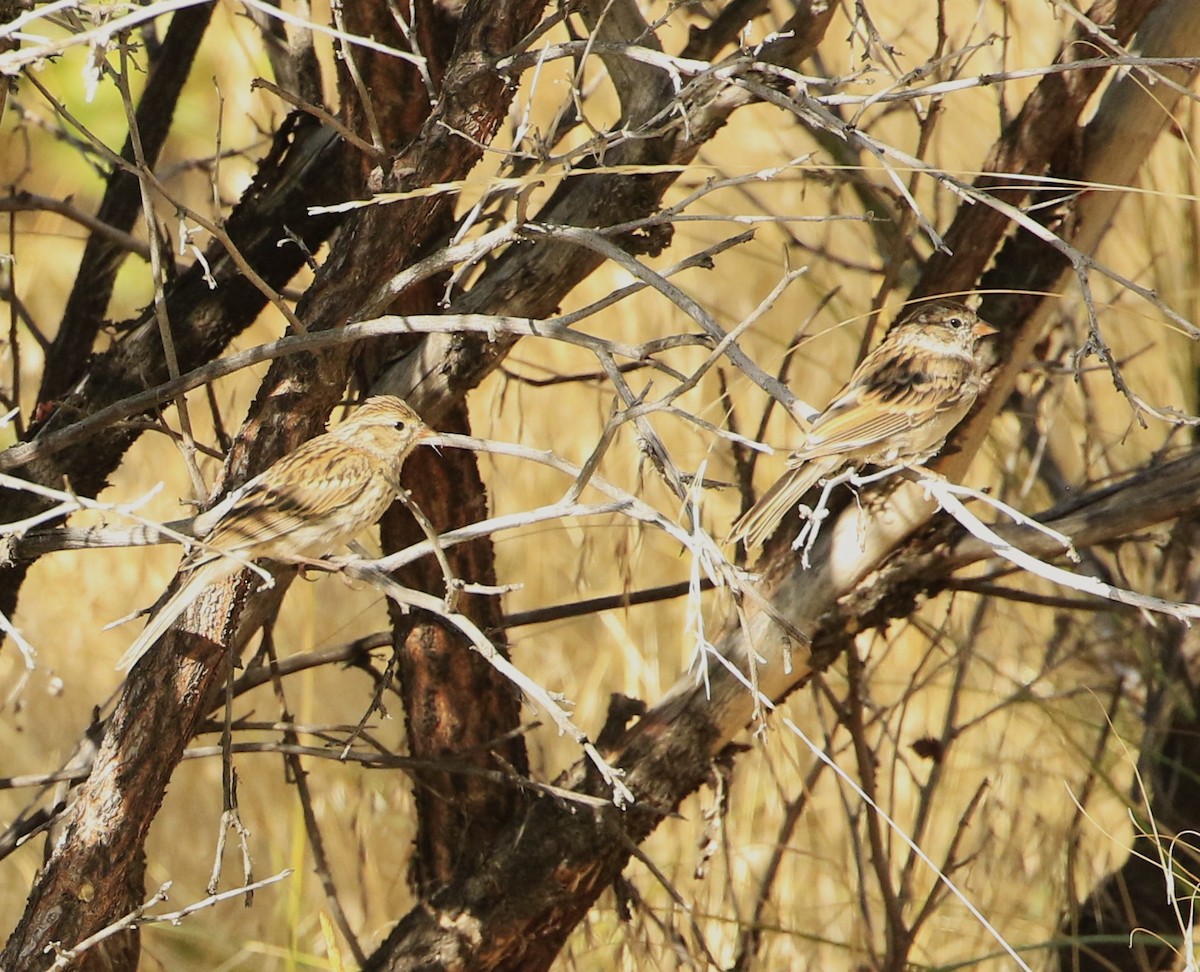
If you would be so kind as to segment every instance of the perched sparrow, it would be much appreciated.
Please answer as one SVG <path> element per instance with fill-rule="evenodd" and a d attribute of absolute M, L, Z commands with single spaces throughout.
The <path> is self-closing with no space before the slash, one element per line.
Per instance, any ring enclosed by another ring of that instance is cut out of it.
<path fill-rule="evenodd" d="M 130 669 L 206 587 L 234 575 L 250 561 L 262 558 L 287 563 L 311 561 L 346 543 L 380 518 L 400 490 L 398 479 L 402 463 L 414 446 L 432 433 L 406 403 L 394 396 L 378 396 L 366 400 L 344 424 L 308 441 L 239 489 L 225 502 L 197 518 L 194 526 L 208 548 L 185 557 L 180 569 L 188 576 L 154 615 L 117 665 L 120 670 Z"/>
<path fill-rule="evenodd" d="M 942 299 L 920 305 L 905 316 L 858 366 L 847 385 L 814 420 L 802 447 L 789 456 L 786 473 L 735 523 L 728 541 L 745 540 L 748 549 L 760 544 L 815 484 L 844 469 L 868 464 L 885 466 L 903 462 L 919 464 L 937 453 L 950 431 L 964 418 L 978 395 L 983 367 L 977 355 L 978 340 L 997 331 L 959 302 Z"/>

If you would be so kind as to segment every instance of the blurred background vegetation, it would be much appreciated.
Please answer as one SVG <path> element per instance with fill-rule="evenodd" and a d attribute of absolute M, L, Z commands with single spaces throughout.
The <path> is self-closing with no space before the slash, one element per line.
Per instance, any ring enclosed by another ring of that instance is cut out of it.
<path fill-rule="evenodd" d="M 964 589 L 926 599 L 909 618 L 858 636 L 856 653 L 789 698 L 770 722 L 742 739 L 748 750 L 653 833 L 636 859 L 575 930 L 558 961 L 561 969 L 733 968 L 875 968 L 887 924 L 862 801 L 781 724 L 785 714 L 855 777 L 854 721 L 875 756 L 874 797 L 1000 933 L 1035 968 L 1058 967 L 1053 948 L 1071 905 L 1128 856 L 1142 809 L 1134 771 L 1162 666 L 1157 626 L 1136 611 L 1020 602 Z M 930 249 L 874 160 L 832 148 L 776 107 L 739 110 L 668 192 L 668 205 L 711 181 L 762 171 L 763 178 L 706 194 L 651 265 L 664 268 L 758 218 L 752 239 L 675 281 L 730 330 L 762 303 L 788 266 L 808 269 L 738 341 L 769 374 L 795 346 L 789 382 L 797 396 L 820 407 L 850 374 L 871 326 L 894 318 Z M 179 551 L 169 546 L 55 552 L 33 565 L 13 621 L 39 654 L 31 679 L 11 643 L 0 656 L 0 742 L 5 777 L 56 769 L 121 680 L 111 668 L 137 628 L 104 625 L 154 601 L 173 574 Z M 967 478 L 1030 514 L 1190 444 L 1192 429 L 1152 419 L 1143 429 L 1103 366 L 1071 357 L 1087 340 L 1087 314 L 1077 290 L 1067 289 L 1017 391 L 1020 403 L 995 420 Z M 293 867 L 291 878 L 258 892 L 251 908 L 236 900 L 144 932 L 142 969 L 338 969 L 346 945 L 332 928 L 295 795 L 276 755 L 238 755 L 241 812 L 259 877 Z M 932 62 L 931 79 L 999 74 L 1050 64 L 1067 28 L 1062 6 L 1034 0 L 873 4 L 843 4 L 806 73 L 838 79 L 836 91 L 864 95 Z M 218 3 L 155 171 L 190 206 L 216 220 L 240 197 L 289 106 L 250 82 L 271 75 L 260 32 L 237 3 Z M 696 649 L 688 627 L 695 603 L 681 598 L 510 630 L 513 660 L 573 703 L 576 724 L 598 733 L 612 692 L 655 701 L 690 667 Z M 368 952 L 415 900 L 406 878 L 414 812 L 407 777 L 327 760 L 307 761 L 314 805 L 347 917 Z M 544 523 L 494 538 L 509 613 L 686 580 L 692 565 L 669 536 L 619 517 Z M 1197 109 L 1183 99 L 1095 256 L 1191 321 L 1198 320 Z M 590 354 L 556 341 L 524 341 L 469 399 L 473 433 L 585 461 L 601 436 L 614 396 Z M 935 125 L 907 102 L 869 107 L 854 124 L 968 182 L 1039 77 L 955 90 L 937 100 Z M 170 908 L 204 898 L 221 821 L 221 760 L 213 732 L 193 741 L 205 751 L 178 767 L 148 841 L 148 892 L 170 881 Z M 94 212 L 105 173 L 30 84 L 17 84 L 1 122 L 3 184 Z M 1197 346 L 1123 286 L 1092 276 L 1103 333 L 1135 392 L 1159 407 L 1197 413 Z M 86 230 L 57 213 L 9 210 L 3 218 L 11 284 L 31 319 L 51 335 L 81 256 Z M 887 869 L 917 907 L 939 897 L 907 953 L 914 968 L 1010 968 L 987 929 L 886 829 Z M 387 627 L 383 598 L 369 587 L 328 577 L 292 585 L 273 634 L 281 656 L 340 643 Z M 192 487 L 176 446 L 166 435 L 141 435 L 99 499 L 126 504 L 163 485 L 139 512 L 158 521 L 181 517 Z M 524 74 L 501 145 L 527 109 L 533 131 L 546 131 L 573 85 L 585 92 L 589 123 L 602 128 L 620 113 L 597 59 L 580 80 L 570 59 Z M 36 77 L 93 133 L 118 151 L 127 129 L 118 91 L 104 79 L 88 97 L 86 47 L 38 64 Z M 355 725 L 373 690 L 361 671 L 321 669 L 293 677 L 290 697 L 297 721 L 314 727 Z M 728 366 L 710 373 L 678 404 L 708 422 L 754 436 L 768 397 Z M 583 329 L 633 343 L 690 329 L 681 309 L 647 289 L 588 319 Z M 564 478 L 524 461 L 481 456 L 492 513 L 520 512 L 561 497 Z M 661 415 L 653 420 L 680 468 L 734 482 L 730 443 L 695 424 Z M 645 464 L 628 425 L 602 463 L 601 474 L 674 518 L 679 502 Z M 1125 587 L 1153 592 L 1162 576 L 1167 531 L 1098 554 Z M 44 363 L 42 346 L 18 323 L 4 348 L 14 405 L 30 416 Z M 20 917 L 43 856 L 37 840 L 0 862 L 0 911 L 7 929 Z M 641 3 L 665 50 L 676 51 L 724 5 Z M 265 364 L 215 382 L 210 392 L 229 432 L 239 427 L 266 371 Z M 128 257 L 106 316 L 114 322 L 134 317 L 154 298 L 148 263 Z M 579 759 L 576 743 L 543 726 L 527 735 L 534 777 L 550 780 Z M 609 263 L 573 291 L 562 310 L 586 307 L 632 279 Z M 937 228 L 947 226 L 959 202 L 927 179 L 912 180 L 915 197 Z M 741 507 L 733 488 L 704 494 L 704 526 L 720 538 Z M 400 711 L 373 716 L 371 735 L 390 750 L 406 747 Z M 285 332 L 271 308 L 230 349 L 250 348 Z M 707 593 L 701 607 L 705 631 L 714 632 L 733 615 L 727 595 Z M 764 440 L 782 451 L 800 430 L 776 407 Z M 190 393 L 198 440 L 215 444 L 205 390 Z M 270 724 L 279 712 L 267 689 L 235 714 Z M 1039 595 L 1063 594 L 1042 581 L 1001 577 L 987 564 L 971 571 Z M 791 8 L 781 2 L 755 21 L 746 46 L 765 38 Z M 16 820 L 31 797 L 27 787 L 0 791 L 2 819 Z M 708 352 L 683 349 L 664 358 L 688 374 Z M 760 490 L 783 468 L 778 454 L 757 463 Z M 491 155 L 473 177 L 482 188 L 498 167 Z M 113 521 L 112 515 L 78 513 L 72 525 Z M 215 455 L 199 462 L 209 484 L 221 466 Z M 317 35 L 319 57 L 333 64 L 333 42 Z M 265 730 L 238 736 L 270 743 L 279 734 Z M 178 220 L 162 200 L 158 216 L 171 228 Z M 937 758 L 913 744 L 938 739 Z M 540 43 L 567 39 L 560 23 Z M 227 849 L 227 882 L 239 867 Z M 635 391 L 653 379 L 631 372 Z"/>

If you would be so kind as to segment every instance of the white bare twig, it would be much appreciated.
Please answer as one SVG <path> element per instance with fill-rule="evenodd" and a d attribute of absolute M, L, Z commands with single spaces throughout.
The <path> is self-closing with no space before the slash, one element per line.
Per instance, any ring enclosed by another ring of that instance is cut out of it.
<path fill-rule="evenodd" d="M 1200 605 L 1169 601 L 1149 595 L 1141 594 L 1111 585 L 1093 577 L 1074 573 L 1040 560 L 1014 546 L 977 518 L 954 494 L 944 479 L 926 476 L 918 482 L 934 500 L 975 537 L 991 546 L 996 554 L 1027 571 L 1059 585 L 1149 612 L 1160 613 L 1190 624 L 1192 619 L 1200 619 Z"/>
<path fill-rule="evenodd" d="M 135 511 L 162 489 L 162 483 L 157 484 L 143 496 L 130 503 L 118 504 L 101 502 L 80 496 L 70 491 L 58 490 L 0 472 L 0 487 L 22 491 L 58 501 L 52 512 L 56 518 L 82 509 L 115 515 L 132 520 L 150 533 L 157 534 L 182 545 L 187 549 L 198 547 L 208 552 L 234 559 L 260 576 L 269 588 L 275 581 L 268 571 L 242 556 L 208 544 L 199 536 L 187 529 L 189 524 L 203 524 L 209 527 L 215 520 L 214 512 L 226 509 L 245 486 L 234 491 L 212 510 L 190 521 L 163 523 L 139 515 Z M 39 514 L 13 524 L 0 524 L 0 537 L 24 532 L 30 524 L 47 519 L 47 515 Z"/>
<path fill-rule="evenodd" d="M 584 732 L 573 723 L 567 713 L 548 691 L 526 675 L 502 654 L 470 619 L 456 612 L 447 610 L 444 600 L 429 594 L 403 587 L 377 569 L 360 563 L 348 562 L 343 569 L 350 575 L 367 581 L 378 588 L 402 608 L 417 608 L 439 617 L 459 630 L 477 652 L 502 675 L 543 708 L 562 734 L 568 735 L 580 746 L 612 791 L 614 805 L 622 809 L 634 802 L 634 795 L 622 781 L 623 771 L 607 762 Z"/>
<path fill-rule="evenodd" d="M 81 954 L 108 938 L 131 927 L 154 923 L 164 923 L 179 924 L 190 915 L 235 897 L 239 897 L 288 878 L 295 872 L 289 868 L 274 875 L 241 887 L 211 895 L 175 912 L 158 915 L 147 915 L 145 910 L 166 899 L 172 882 L 166 882 L 145 903 L 117 921 L 107 926 L 69 949 L 58 948 L 55 960 L 50 969 L 65 969 L 73 965 Z"/>
<path fill-rule="evenodd" d="M 16 469 L 38 457 L 48 456 L 87 439 L 98 430 L 145 411 L 173 397 L 180 392 L 193 389 L 262 362 L 308 350 L 317 350 L 370 337 L 401 334 L 470 333 L 558 339 L 589 349 L 604 349 L 618 356 L 643 361 L 650 360 L 653 353 L 671 347 L 708 344 L 708 338 L 700 335 L 678 335 L 668 340 L 657 340 L 638 345 L 596 338 L 573 329 L 557 318 L 547 320 L 474 314 L 444 315 L 386 316 L 333 330 L 292 335 L 231 355 L 182 375 L 178 380 L 168 382 L 97 411 L 76 423 L 31 442 L 13 446 L 0 452 L 0 470 Z"/>
<path fill-rule="evenodd" d="M 743 587 L 743 574 L 730 565 L 713 539 L 704 532 L 694 536 L 691 531 L 680 526 L 635 496 L 593 474 L 586 478 L 586 485 L 597 490 L 615 502 L 615 511 L 664 531 L 698 560 L 705 573 L 716 586 Z M 442 433 L 428 441 L 432 445 L 486 452 L 514 457 L 548 466 L 571 478 L 572 483 L 566 496 L 572 496 L 585 469 L 568 461 L 547 450 L 539 450 L 517 444 L 500 442 L 462 435 Z M 410 557 L 410 552 L 406 551 L 380 560 L 379 565 L 385 569 L 395 569 L 399 564 L 395 557 Z M 440 538 L 443 543 L 449 542 L 473 528 L 468 527 L 447 534 Z M 516 521 L 531 514 L 513 514 L 512 525 L 519 525 Z M 427 553 L 431 552 L 419 544 L 409 550 Z"/>
<path fill-rule="evenodd" d="M 24 67 L 60 54 L 75 46 L 104 47 L 118 32 L 131 30 L 148 21 L 211 0 L 158 0 L 150 5 L 133 7 L 130 12 L 102 23 L 95 27 L 62 37 L 51 38 L 34 34 L 27 29 L 29 25 L 54 13 L 79 7 L 78 0 L 63 0 L 38 7 L 0 27 L 0 38 L 12 36 L 20 38 L 25 44 L 0 56 L 0 74 L 15 75 Z M 416 64 L 424 63 L 424 59 L 409 52 L 390 47 L 369 38 L 337 30 L 312 19 L 299 17 L 273 4 L 259 0 L 244 0 L 245 5 L 268 17 L 272 17 L 292 26 L 323 34 L 337 40 Z"/>
<path fill-rule="evenodd" d="M 908 470 L 915 474 L 919 483 L 927 479 L 938 479 L 942 484 L 942 488 L 954 495 L 965 497 L 985 503 L 1008 517 L 1016 524 L 1026 526 L 1045 535 L 1063 546 L 1065 554 L 1072 563 L 1080 563 L 1081 558 L 1071 537 L 1023 513 L 1010 505 L 987 493 L 962 484 L 952 482 L 923 467 L 913 467 Z"/>

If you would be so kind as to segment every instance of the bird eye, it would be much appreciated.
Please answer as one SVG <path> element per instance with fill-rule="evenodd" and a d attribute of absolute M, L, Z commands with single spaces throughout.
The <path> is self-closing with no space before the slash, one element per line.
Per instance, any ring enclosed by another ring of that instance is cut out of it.
<path fill-rule="evenodd" d="M 953 328 L 958 329 L 963 327 L 965 322 L 963 318 L 956 316 L 951 318 L 946 322 Z"/>

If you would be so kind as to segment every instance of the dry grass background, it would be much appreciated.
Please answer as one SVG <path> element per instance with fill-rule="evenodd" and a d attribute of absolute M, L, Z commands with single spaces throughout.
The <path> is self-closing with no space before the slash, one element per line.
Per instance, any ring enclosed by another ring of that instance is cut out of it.
<path fill-rule="evenodd" d="M 1053 938 L 1070 888 L 1079 894 L 1126 854 L 1131 832 L 1126 803 L 1138 741 L 1136 721 L 1121 708 L 1108 725 L 1112 694 L 1123 684 L 1136 700 L 1141 621 L 1104 614 L 1084 618 L 961 594 L 925 603 L 915 621 L 859 637 L 869 734 L 879 755 L 878 799 L 909 833 L 934 766 L 911 751 L 914 740 L 941 736 L 949 710 L 962 732 L 948 751 L 920 844 L 938 862 L 957 839 L 955 882 L 1036 969 L 1044 960 L 1037 947 Z M 883 929 L 859 799 L 825 771 L 812 780 L 814 757 L 775 717 L 737 764 L 727 813 L 710 821 L 718 798 L 705 790 L 658 830 L 643 848 L 689 906 L 687 915 L 639 862 L 625 872 L 645 901 L 625 923 L 610 891 L 569 941 L 559 967 L 583 970 L 687 967 L 697 929 L 720 965 L 731 963 L 789 806 L 805 799 L 764 912 L 760 968 L 859 968 Z M 101 625 L 153 600 L 175 567 L 176 550 L 144 549 L 56 553 L 39 561 L 25 586 L 16 622 L 40 652 L 40 669 L 23 693 L 0 710 L 0 774 L 36 773 L 57 766 L 119 679 L 112 667 L 134 628 L 100 632 Z M 769 371 L 775 370 L 797 326 L 831 293 L 792 369 L 802 398 L 821 405 L 852 369 L 881 269 L 868 226 L 847 221 L 762 225 L 752 243 L 720 257 L 715 271 L 689 271 L 679 281 L 727 327 L 737 325 L 771 289 L 787 263 L 810 268 L 741 343 Z M 334 969 L 299 810 L 275 756 L 240 757 L 241 803 L 259 876 L 292 866 L 294 877 L 259 894 L 250 910 L 235 902 L 145 934 L 144 969 Z M 573 699 L 578 723 L 594 733 L 614 690 L 653 701 L 688 667 L 693 651 L 683 600 L 513 630 L 513 659 L 549 689 Z M 1168 428 L 1139 429 L 1104 373 L 1074 377 L 1042 368 L 1024 377 L 1026 391 L 1044 393 L 1038 415 L 1000 419 L 970 475 L 1032 513 L 1050 500 L 1040 485 L 1022 493 L 1028 458 L 1018 449 L 1024 421 L 1048 435 L 1048 452 L 1078 488 L 1135 465 L 1165 444 Z M 346 911 L 369 947 L 410 904 L 405 869 L 412 829 L 407 780 L 328 762 L 309 762 L 316 803 Z M 547 524 L 496 539 L 501 581 L 523 585 L 505 603 L 516 611 L 686 578 L 689 564 L 665 538 L 615 519 Z M 1168 304 L 1197 319 L 1196 111 L 1188 105 L 1176 136 L 1164 138 L 1099 254 L 1113 268 L 1157 290 Z M 584 459 L 601 430 L 613 396 L 601 381 L 538 389 L 521 379 L 593 371 L 595 361 L 561 344 L 526 342 L 470 400 L 476 433 Z M 248 83 L 266 70 L 250 25 L 224 4 L 193 76 L 166 165 L 211 154 L 218 88 L 224 100 L 224 145 L 257 149 L 281 106 Z M 181 766 L 150 839 L 150 887 L 169 880 L 173 907 L 204 897 L 221 811 L 220 762 L 213 757 Z M 1157 403 L 1196 412 L 1196 350 L 1128 295 L 1096 280 L 1103 327 L 1133 386 Z M 1042 0 L 947 5 L 952 47 L 1006 31 L 1008 38 L 976 53 L 969 74 L 1047 63 L 1065 26 Z M 378 595 L 328 579 L 292 588 L 276 633 L 283 654 L 336 643 L 386 624 Z M 807 155 L 827 166 L 807 133 L 771 109 L 743 110 L 703 153 L 674 196 L 716 175 L 746 173 Z M 40 323 L 57 321 L 82 247 L 79 228 L 51 215 L 22 215 L 16 222 L 16 288 Z M 92 208 L 100 185 L 73 151 L 9 115 L 4 121 L 3 181 Z M 998 96 L 1013 113 L 1034 81 L 948 96 L 927 158 L 962 174 L 977 167 L 997 133 Z M 701 211 L 727 215 L 858 213 L 847 188 L 828 189 L 800 164 L 762 183 L 709 195 Z M 164 482 L 145 513 L 169 520 L 190 488 L 178 454 L 161 436 L 143 436 L 103 498 L 125 502 Z M 980 923 L 951 898 L 922 931 L 912 958 L 933 967 L 1008 967 Z M 354 723 L 369 694 L 362 675 L 321 671 L 291 685 L 291 703 L 302 724 Z M 844 664 L 781 707 L 854 776 L 854 755 L 826 697 L 848 694 Z M 502 514 L 555 500 L 567 483 L 538 467 L 483 457 L 493 510 Z M 647 291 L 587 322 L 586 329 L 631 342 L 688 328 L 679 309 Z M 924 63 L 936 41 L 926 4 L 900 3 L 871 7 L 901 71 Z M 84 109 L 77 53 L 42 72 L 113 146 L 123 137 L 123 117 L 110 87 Z M 732 477 L 728 446 L 665 417 L 655 422 L 683 468 Z M 626 435 L 606 458 L 602 474 L 669 511 L 674 500 L 639 464 L 636 444 Z M 6 928 L 19 916 L 41 853 L 32 846 L 0 863 L 0 915 Z M 573 744 L 542 728 L 528 740 L 536 771 L 547 779 L 578 758 Z M 835 74 L 857 69 L 862 49 L 843 16 L 831 28 L 821 56 Z M 731 232 L 728 222 L 681 223 L 663 266 Z M 147 269 L 131 259 L 109 316 L 120 319 L 150 300 Z M 259 376 L 245 373 L 216 387 L 227 424 L 237 428 Z M 730 384 L 741 430 L 754 429 L 766 399 L 734 373 Z M 576 291 L 566 309 L 584 305 L 628 281 L 623 272 L 605 267 Z M 872 130 L 904 148 L 914 144 L 914 116 L 899 109 L 872 123 Z M 726 490 L 707 498 L 707 526 L 719 536 L 737 512 L 737 496 Z M 207 172 L 181 169 L 167 182 L 201 208 L 210 191 Z M 711 422 L 724 418 L 712 376 L 682 403 Z M 1080 341 L 1085 317 L 1075 295 L 1062 300 L 1061 344 Z M 222 196 L 237 198 L 251 165 L 234 157 L 221 165 Z M 565 90 L 565 68 L 550 66 L 537 94 L 547 114 Z M 1149 589 L 1155 568 L 1130 552 L 1120 563 L 1134 589 Z M 922 183 L 918 197 L 944 227 L 955 203 Z M 31 395 L 41 370 L 35 345 L 21 345 L 23 385 Z M 706 594 L 703 616 L 711 632 L 726 620 L 730 605 Z M 661 35 L 668 50 L 679 49 L 687 14 L 675 11 Z M 11 648 L 0 655 L 0 687 L 16 684 L 21 662 Z M 238 348 L 276 336 L 281 323 L 268 313 Z M 0 791 L 0 814 L 12 820 L 28 794 Z M 767 440 L 783 446 L 796 434 L 776 415 Z M 376 719 L 379 737 L 401 744 L 403 724 Z M 254 701 L 253 718 L 272 720 L 276 704 L 266 693 Z M 918 865 L 913 889 L 921 902 L 934 879 Z M 32 91 L 22 89 L 21 105 L 46 118 Z M 779 459 L 760 462 L 760 486 L 780 468 Z M 715 841 L 703 878 L 694 876 L 708 839 Z M 239 868 L 229 852 L 227 885 Z M 906 852 L 892 837 L 891 860 Z M 601 90 L 591 104 L 605 117 Z"/>

